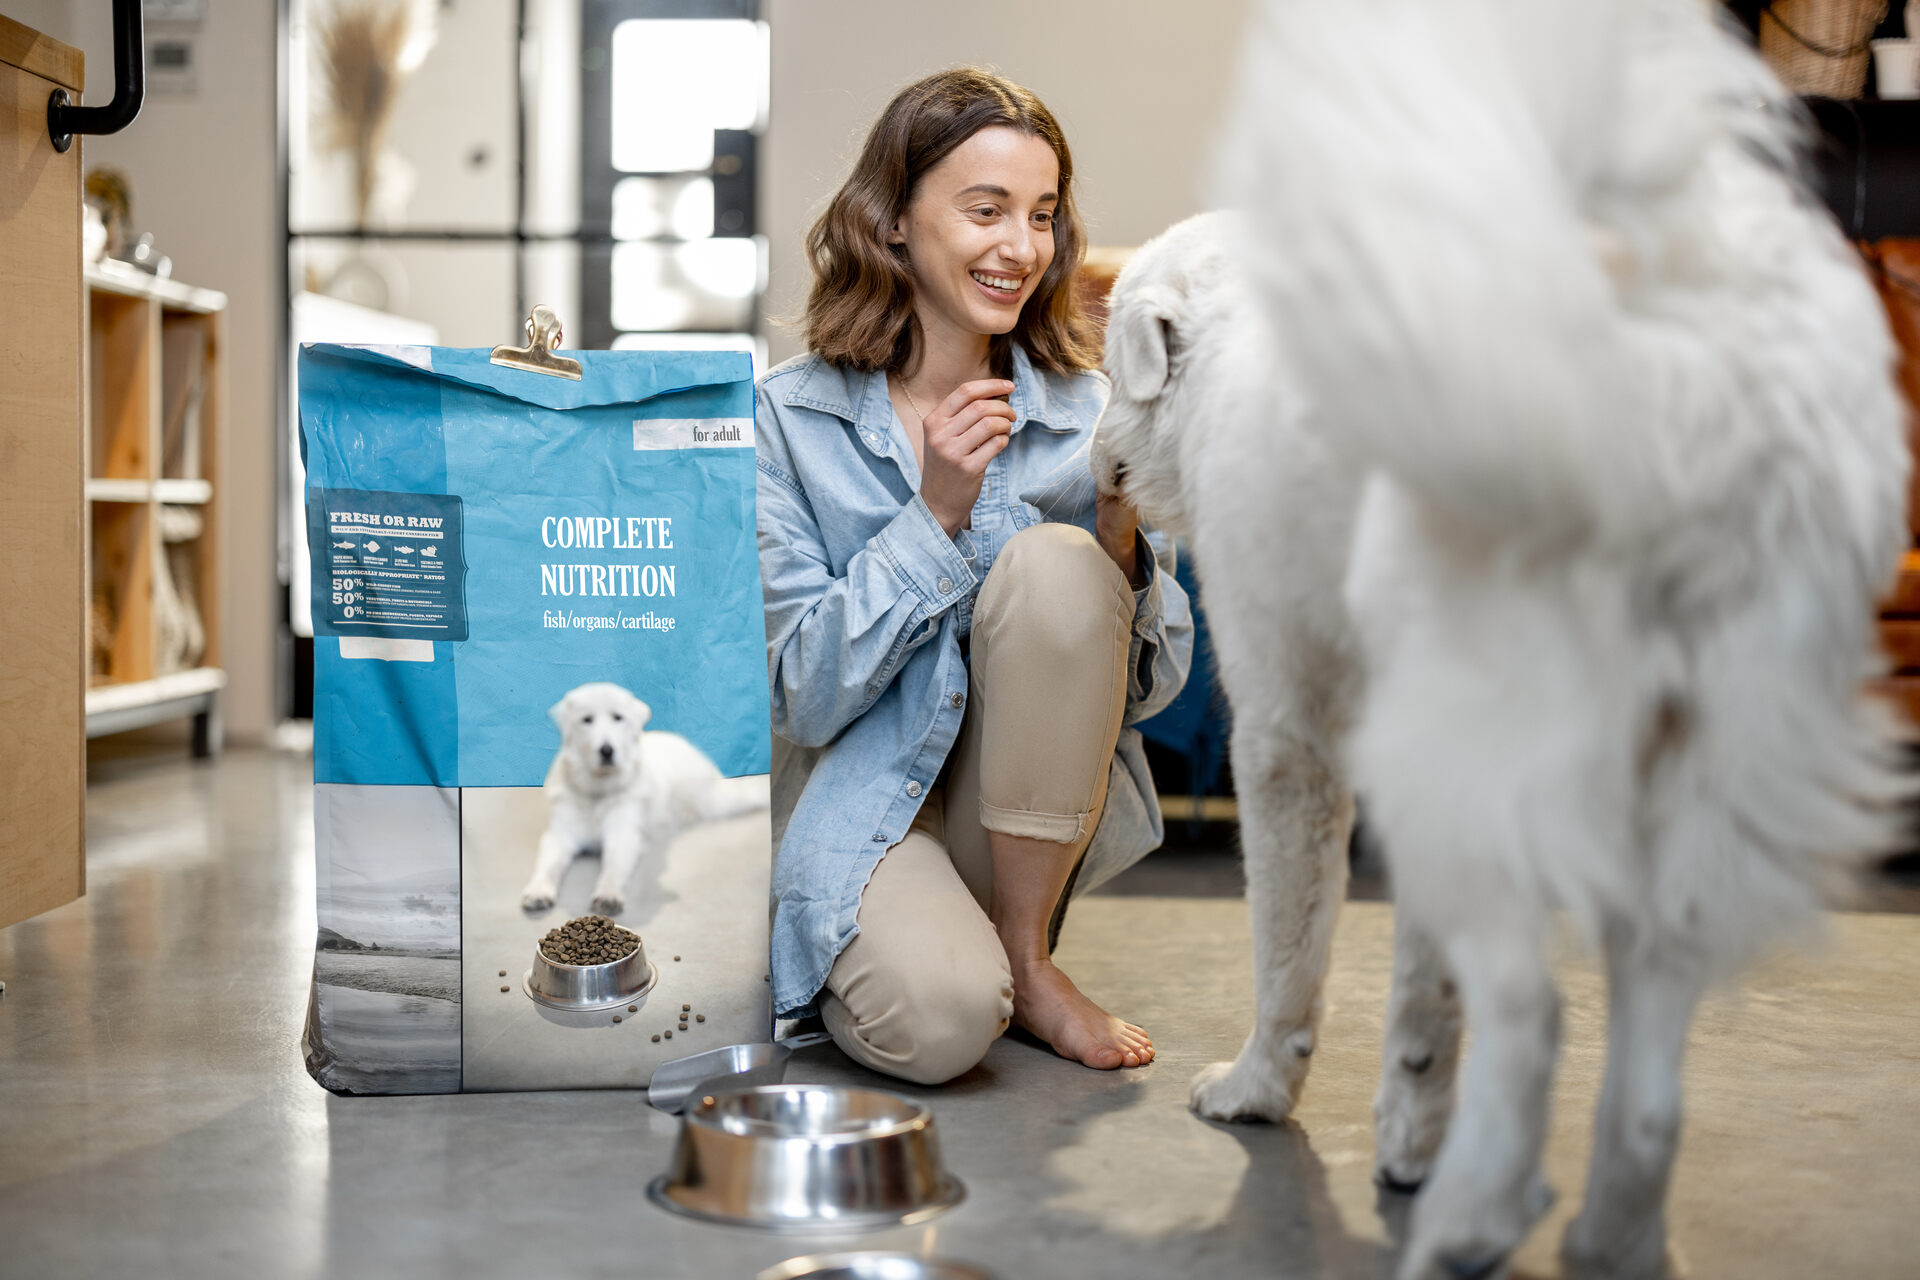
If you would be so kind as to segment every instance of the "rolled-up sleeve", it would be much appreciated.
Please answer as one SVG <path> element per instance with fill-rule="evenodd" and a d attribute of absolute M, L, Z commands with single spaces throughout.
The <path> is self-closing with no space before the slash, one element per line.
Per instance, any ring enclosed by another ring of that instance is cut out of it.
<path fill-rule="evenodd" d="M 773 732 L 802 746 L 825 746 L 872 705 L 892 681 L 906 657 L 938 632 L 940 617 L 974 591 L 976 579 L 967 547 L 955 544 L 917 494 L 836 573 L 805 490 L 788 469 L 778 419 L 762 394 L 757 416 L 758 452 L 757 531 L 766 619 Z"/>
<path fill-rule="evenodd" d="M 1148 569 L 1147 585 L 1135 592 L 1135 610 L 1130 639 L 1125 723 L 1132 724 L 1152 717 L 1172 702 L 1188 679 L 1193 655 L 1194 629 L 1189 597 L 1174 576 L 1176 552 L 1170 537 L 1143 529 L 1138 536 L 1137 552 Z"/>

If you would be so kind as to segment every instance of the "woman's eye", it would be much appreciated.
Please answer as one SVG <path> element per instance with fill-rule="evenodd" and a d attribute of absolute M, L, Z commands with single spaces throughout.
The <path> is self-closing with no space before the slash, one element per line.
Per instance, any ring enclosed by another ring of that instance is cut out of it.
<path fill-rule="evenodd" d="M 1047 213 L 1041 213 L 1036 215 L 1036 221 L 1040 226 L 1047 227 L 1051 226 L 1053 219 L 1052 215 Z"/>
<path fill-rule="evenodd" d="M 982 206 L 974 209 L 973 212 L 978 216 L 990 218 L 997 215 L 997 210 L 990 206 Z"/>

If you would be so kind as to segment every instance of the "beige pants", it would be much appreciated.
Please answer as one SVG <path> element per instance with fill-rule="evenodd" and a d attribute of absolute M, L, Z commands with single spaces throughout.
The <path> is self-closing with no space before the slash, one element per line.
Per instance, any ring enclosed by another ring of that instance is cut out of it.
<path fill-rule="evenodd" d="M 1042 524 L 1017 533 L 1000 553 L 977 597 L 971 635 L 969 701 L 944 786 L 931 789 L 907 836 L 888 849 L 867 883 L 858 914 L 859 932 L 831 969 L 820 1003 L 824 1023 L 844 1052 L 873 1069 L 924 1084 L 947 1081 L 974 1066 L 1009 1024 L 1014 1001 L 1009 963 L 989 914 L 993 881 L 989 831 L 1058 842 L 1083 853 L 1100 815 L 1124 708 L 1133 596 L 1123 575 L 1091 535 L 1073 525 Z"/>

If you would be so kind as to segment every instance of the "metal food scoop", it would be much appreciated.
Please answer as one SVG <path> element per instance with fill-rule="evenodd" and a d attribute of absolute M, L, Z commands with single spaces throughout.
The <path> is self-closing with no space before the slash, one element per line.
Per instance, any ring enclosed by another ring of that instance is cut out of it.
<path fill-rule="evenodd" d="M 799 1035 L 778 1042 L 733 1045 L 665 1062 L 656 1069 L 647 1087 L 649 1105 L 672 1114 L 681 1114 L 691 1097 L 717 1089 L 733 1089 L 781 1083 L 792 1051 L 830 1041 L 830 1033 L 823 1031 Z"/>

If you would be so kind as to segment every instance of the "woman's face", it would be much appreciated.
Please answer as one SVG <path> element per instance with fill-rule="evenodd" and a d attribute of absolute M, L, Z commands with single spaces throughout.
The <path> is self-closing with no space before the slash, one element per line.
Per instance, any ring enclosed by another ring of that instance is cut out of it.
<path fill-rule="evenodd" d="M 998 125 L 975 133 L 921 178 L 918 189 L 887 240 L 906 247 L 915 280 L 915 308 L 932 340 L 941 328 L 956 334 L 992 335 L 1010 332 L 1054 255 L 1053 219 L 1058 200 L 1058 160 L 1045 139 Z"/>

